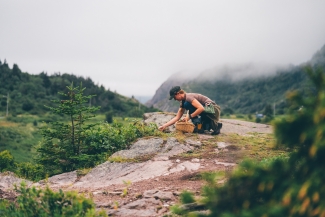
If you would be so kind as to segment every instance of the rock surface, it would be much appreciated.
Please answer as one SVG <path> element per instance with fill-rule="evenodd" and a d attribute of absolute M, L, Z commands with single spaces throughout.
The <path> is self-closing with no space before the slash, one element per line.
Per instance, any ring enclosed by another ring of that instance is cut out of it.
<path fill-rule="evenodd" d="M 175 117 L 176 113 L 167 113 L 157 112 L 153 112 L 151 113 L 145 113 L 144 116 L 144 122 L 149 124 L 150 123 L 155 123 L 158 127 L 162 125 L 170 120 L 174 117 Z M 176 130 L 175 125 L 171 125 L 165 129 L 165 132 L 173 132 Z"/>
<path fill-rule="evenodd" d="M 131 146 L 129 150 L 122 150 L 117 152 L 112 155 L 112 157 L 119 157 L 129 159 L 138 158 L 146 155 L 150 155 L 155 154 L 160 151 L 163 144 L 163 139 L 159 138 L 150 138 L 152 139 L 145 140 L 141 139 L 139 140 Z"/>
<path fill-rule="evenodd" d="M 11 172 L 3 172 L 5 173 L 0 173 L 0 187 L 4 188 L 5 189 L 13 189 L 15 185 L 19 186 L 21 182 L 25 182 L 26 185 L 29 186 L 34 182 L 31 182 L 31 181 L 19 178 L 13 173 Z"/>

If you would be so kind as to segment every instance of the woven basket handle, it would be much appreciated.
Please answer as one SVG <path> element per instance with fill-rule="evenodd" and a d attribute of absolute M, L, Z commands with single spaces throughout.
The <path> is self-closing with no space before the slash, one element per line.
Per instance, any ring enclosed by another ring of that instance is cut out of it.
<path fill-rule="evenodd" d="M 186 118 L 188 118 L 190 119 L 189 116 L 189 110 L 187 110 Z M 185 122 L 187 123 L 188 122 L 187 119 L 186 120 Z"/>

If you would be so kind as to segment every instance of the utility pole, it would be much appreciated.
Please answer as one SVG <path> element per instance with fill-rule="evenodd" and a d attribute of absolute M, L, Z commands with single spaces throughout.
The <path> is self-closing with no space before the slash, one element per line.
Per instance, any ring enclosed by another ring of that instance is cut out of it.
<path fill-rule="evenodd" d="M 274 118 L 275 116 L 275 102 L 274 104 Z"/>

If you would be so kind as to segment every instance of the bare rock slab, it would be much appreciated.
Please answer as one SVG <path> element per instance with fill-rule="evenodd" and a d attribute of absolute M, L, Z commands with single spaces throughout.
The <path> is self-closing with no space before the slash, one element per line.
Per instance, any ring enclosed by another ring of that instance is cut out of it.
<path fill-rule="evenodd" d="M 230 119 L 221 119 L 221 121 L 223 124 L 223 126 L 221 130 L 221 133 L 229 134 L 230 133 L 236 133 L 240 135 L 243 135 L 254 132 L 260 133 L 264 133 L 269 134 L 273 132 L 273 130 L 272 126 L 264 124 L 251 122 L 238 120 Z"/>
<path fill-rule="evenodd" d="M 144 116 L 144 122 L 147 123 L 155 123 L 158 127 L 164 124 L 170 120 L 175 117 L 176 114 L 174 113 L 156 112 L 153 112 L 151 113 L 145 113 Z M 176 130 L 175 125 L 171 125 L 165 129 L 165 132 L 173 132 Z"/>
<path fill-rule="evenodd" d="M 153 138 L 149 139 L 141 139 L 136 142 L 131 146 L 129 150 L 122 150 L 117 152 L 112 155 L 112 157 L 117 157 L 117 156 L 128 159 L 132 159 L 146 155 L 150 155 L 158 153 L 161 149 L 163 144 L 163 139 L 159 138 Z"/>
<path fill-rule="evenodd" d="M 123 181 L 129 181 L 134 182 L 156 177 L 168 172 L 168 169 L 174 164 L 170 161 L 149 161 L 141 163 L 114 163 L 106 162 L 96 167 L 89 172 L 86 176 L 82 177 L 79 181 L 75 183 L 72 187 L 85 188 L 91 187 L 94 188 L 100 188 L 104 186 L 108 186 L 114 184 L 123 184 Z"/>
<path fill-rule="evenodd" d="M 23 179 L 19 178 L 12 172 L 3 172 L 5 173 L 0 173 L 0 186 L 4 188 L 5 189 L 13 189 L 15 185 L 20 186 L 21 183 L 23 182 L 28 186 L 32 184 L 33 182 Z"/>
<path fill-rule="evenodd" d="M 47 179 L 47 181 L 43 180 L 39 181 L 39 182 L 34 184 L 34 186 L 40 186 L 49 185 L 53 188 L 57 187 L 59 188 L 71 186 L 77 179 L 77 171 L 71 171 L 73 172 L 69 172 L 53 176 Z"/>

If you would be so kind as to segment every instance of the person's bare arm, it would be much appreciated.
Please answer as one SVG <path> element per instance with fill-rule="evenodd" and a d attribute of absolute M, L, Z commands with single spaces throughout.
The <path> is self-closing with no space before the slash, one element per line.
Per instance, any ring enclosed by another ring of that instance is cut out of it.
<path fill-rule="evenodd" d="M 183 108 L 179 108 L 179 109 L 176 116 L 169 121 L 158 128 L 158 129 L 162 131 L 167 127 L 175 123 L 181 118 L 184 113 L 185 109 Z"/>
<path fill-rule="evenodd" d="M 192 118 L 200 114 L 204 111 L 204 107 L 202 105 L 198 100 L 194 99 L 192 102 L 192 104 L 196 109 L 191 115 Z M 189 121 L 190 119 L 190 117 L 186 117 L 185 116 L 184 121 Z"/>

